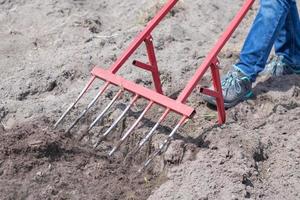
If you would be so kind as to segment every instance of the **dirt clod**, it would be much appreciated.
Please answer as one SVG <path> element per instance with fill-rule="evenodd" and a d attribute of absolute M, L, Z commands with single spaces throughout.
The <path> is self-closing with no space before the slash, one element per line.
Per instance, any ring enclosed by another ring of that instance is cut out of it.
<path fill-rule="evenodd" d="M 143 176 L 136 176 L 137 169 L 133 166 L 127 170 L 118 159 L 110 160 L 103 154 L 94 152 L 90 149 L 81 147 L 73 139 L 65 138 L 61 132 L 54 131 L 47 129 L 47 124 L 34 122 L 36 124 L 27 123 L 6 132 L 1 132 L 0 137 L 1 144 L 0 151 L 0 156 L 1 160 L 0 167 L 1 177 L 0 184 L 2 199 L 15 199 L 28 198 L 33 199 L 56 198 L 63 198 L 67 197 L 72 199 L 76 198 L 87 199 L 97 198 L 98 199 L 144 199 L 148 196 L 152 189 L 155 179 L 149 180 L 147 184 L 143 180 Z M 26 193 L 22 190 L 14 191 L 21 179 L 24 184 L 30 183 L 31 187 L 27 189 Z"/>

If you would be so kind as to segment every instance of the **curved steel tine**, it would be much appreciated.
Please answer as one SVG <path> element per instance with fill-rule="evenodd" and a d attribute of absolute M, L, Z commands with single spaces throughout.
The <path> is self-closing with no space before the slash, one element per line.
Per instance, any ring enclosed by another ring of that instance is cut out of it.
<path fill-rule="evenodd" d="M 88 89 L 94 81 L 96 77 L 97 76 L 93 76 L 86 85 L 79 95 L 76 99 L 68 108 L 59 119 L 56 123 L 55 122 L 54 128 L 58 128 L 57 127 L 59 124 L 66 116 L 70 111 L 78 102 L 83 95 Z"/>
<path fill-rule="evenodd" d="M 142 139 L 138 145 L 132 152 L 132 153 L 129 154 L 133 155 L 131 154 L 136 154 L 142 147 L 154 134 L 156 130 L 160 124 L 166 117 L 170 111 L 170 110 L 168 107 L 163 114 L 157 122 L 146 136 L 146 137 Z"/>
<path fill-rule="evenodd" d="M 108 134 L 112 131 L 119 122 L 125 115 L 129 110 L 130 108 L 138 98 L 140 96 L 136 94 L 133 99 L 132 99 L 130 103 L 121 114 L 113 123 L 105 133 L 101 136 L 100 137 L 94 146 L 95 149 L 98 146 L 100 142 L 104 140 Z"/>
<path fill-rule="evenodd" d="M 76 119 L 68 129 L 66 132 L 68 133 L 80 120 L 88 111 L 95 103 L 98 99 L 103 93 L 106 90 L 110 83 L 108 82 L 106 82 L 104 86 L 102 88 L 94 98 L 89 104 Z"/>
<path fill-rule="evenodd" d="M 181 125 L 182 126 L 186 121 L 187 117 L 185 116 L 183 116 L 179 122 L 168 136 L 155 152 L 153 153 L 143 165 L 141 169 L 140 168 L 138 172 L 140 173 L 153 161 L 155 157 L 161 153 L 164 148 L 168 145 L 173 138 L 173 137 Z"/>
<path fill-rule="evenodd" d="M 97 117 L 91 124 L 88 129 L 89 132 L 96 124 L 104 115 L 109 109 L 118 98 L 119 98 L 123 91 L 123 89 L 120 89 L 114 97 L 110 102 L 105 108 Z"/>
<path fill-rule="evenodd" d="M 139 123 L 142 119 L 146 113 L 152 106 L 154 103 L 155 102 L 151 101 L 144 110 L 135 122 L 130 128 L 123 136 L 119 141 L 115 147 L 110 151 L 109 156 L 113 155 L 114 152 L 119 149 L 119 148 L 125 140 L 131 133 L 134 129 Z"/>

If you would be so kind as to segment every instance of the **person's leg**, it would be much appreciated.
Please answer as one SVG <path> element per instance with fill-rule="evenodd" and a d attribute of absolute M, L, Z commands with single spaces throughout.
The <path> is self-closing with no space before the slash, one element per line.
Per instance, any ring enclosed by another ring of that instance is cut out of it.
<path fill-rule="evenodd" d="M 248 98 L 252 95 L 252 82 L 254 82 L 259 72 L 261 72 L 264 68 L 273 45 L 279 34 L 285 24 L 291 5 L 294 0 L 260 0 L 260 8 L 250 31 L 247 37 L 240 55 L 240 60 L 234 67 L 222 80 L 222 90 L 224 98 L 224 104 L 226 108 L 232 107 Z M 211 104 L 216 105 L 214 97 L 208 96 L 204 96 L 204 100 Z"/>
<path fill-rule="evenodd" d="M 264 68 L 272 48 L 277 37 L 284 26 L 292 4 L 294 3 L 294 0 L 260 0 L 260 8 L 249 33 L 245 41 L 244 45 L 240 54 L 240 59 L 238 63 L 233 66 L 241 71 L 245 75 L 251 79 L 251 81 L 255 81 L 257 76 Z"/>
<path fill-rule="evenodd" d="M 293 0 L 290 5 L 290 9 L 287 16 L 286 21 L 275 42 L 274 46 L 276 55 L 281 56 L 284 58 L 284 62 L 292 67 L 296 70 L 300 70 L 300 21 L 297 7 L 296 2 L 297 1 Z"/>

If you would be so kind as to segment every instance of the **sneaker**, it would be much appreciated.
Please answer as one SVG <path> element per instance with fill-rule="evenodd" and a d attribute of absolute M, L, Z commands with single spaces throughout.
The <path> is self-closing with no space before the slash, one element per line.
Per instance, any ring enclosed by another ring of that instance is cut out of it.
<path fill-rule="evenodd" d="M 282 56 L 275 56 L 266 66 L 265 70 L 264 70 L 263 74 L 270 74 L 273 76 L 279 76 L 293 74 L 300 74 L 300 68 L 299 66 L 297 71 L 295 68 L 297 67 L 290 65 L 285 62 L 284 61 L 284 57 Z"/>
<path fill-rule="evenodd" d="M 222 89 L 224 100 L 224 102 L 225 108 L 229 108 L 234 106 L 243 101 L 253 96 L 252 87 L 252 83 L 249 77 L 246 76 L 236 69 L 232 69 L 232 70 L 228 72 L 226 76 L 222 79 Z M 216 107 L 216 102 L 215 97 L 210 97 L 212 96 L 204 95 L 204 100 L 210 104 L 215 105 Z"/>

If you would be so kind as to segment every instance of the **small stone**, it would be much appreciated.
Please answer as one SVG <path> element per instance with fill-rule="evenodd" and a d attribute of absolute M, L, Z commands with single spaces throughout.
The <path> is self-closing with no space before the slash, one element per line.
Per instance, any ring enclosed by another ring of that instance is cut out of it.
<path fill-rule="evenodd" d="M 40 171 L 36 173 L 36 175 L 41 177 L 41 176 L 44 174 Z"/>
<path fill-rule="evenodd" d="M 280 115 L 281 115 L 287 112 L 287 109 L 281 105 L 278 105 L 276 109 L 276 113 Z"/>
<path fill-rule="evenodd" d="M 234 195 L 232 195 L 231 200 L 240 200 Z"/>
<path fill-rule="evenodd" d="M 179 140 L 177 140 L 172 142 L 167 150 L 164 155 L 164 160 L 168 162 L 169 163 L 173 164 L 177 164 L 181 162 L 183 158 L 184 152 L 184 145 L 183 141 Z"/>
<path fill-rule="evenodd" d="M 225 160 L 223 158 L 219 163 L 219 165 L 223 165 L 225 162 Z"/>
<path fill-rule="evenodd" d="M 225 54 L 225 58 L 231 58 L 233 55 L 234 54 L 230 51 L 226 51 Z"/>
<path fill-rule="evenodd" d="M 290 148 L 289 151 L 292 152 L 296 150 L 294 148 Z"/>
<path fill-rule="evenodd" d="M 8 113 L 8 110 L 4 107 L 0 107 L 0 122 L 2 118 L 3 119 Z"/>
<path fill-rule="evenodd" d="M 47 84 L 46 89 L 46 91 L 51 92 L 53 90 L 54 90 L 55 87 L 57 87 L 57 83 L 56 80 L 52 80 L 54 81 L 51 81 Z"/>
<path fill-rule="evenodd" d="M 214 150 L 218 150 L 218 147 L 216 146 L 212 146 L 211 149 Z"/>

